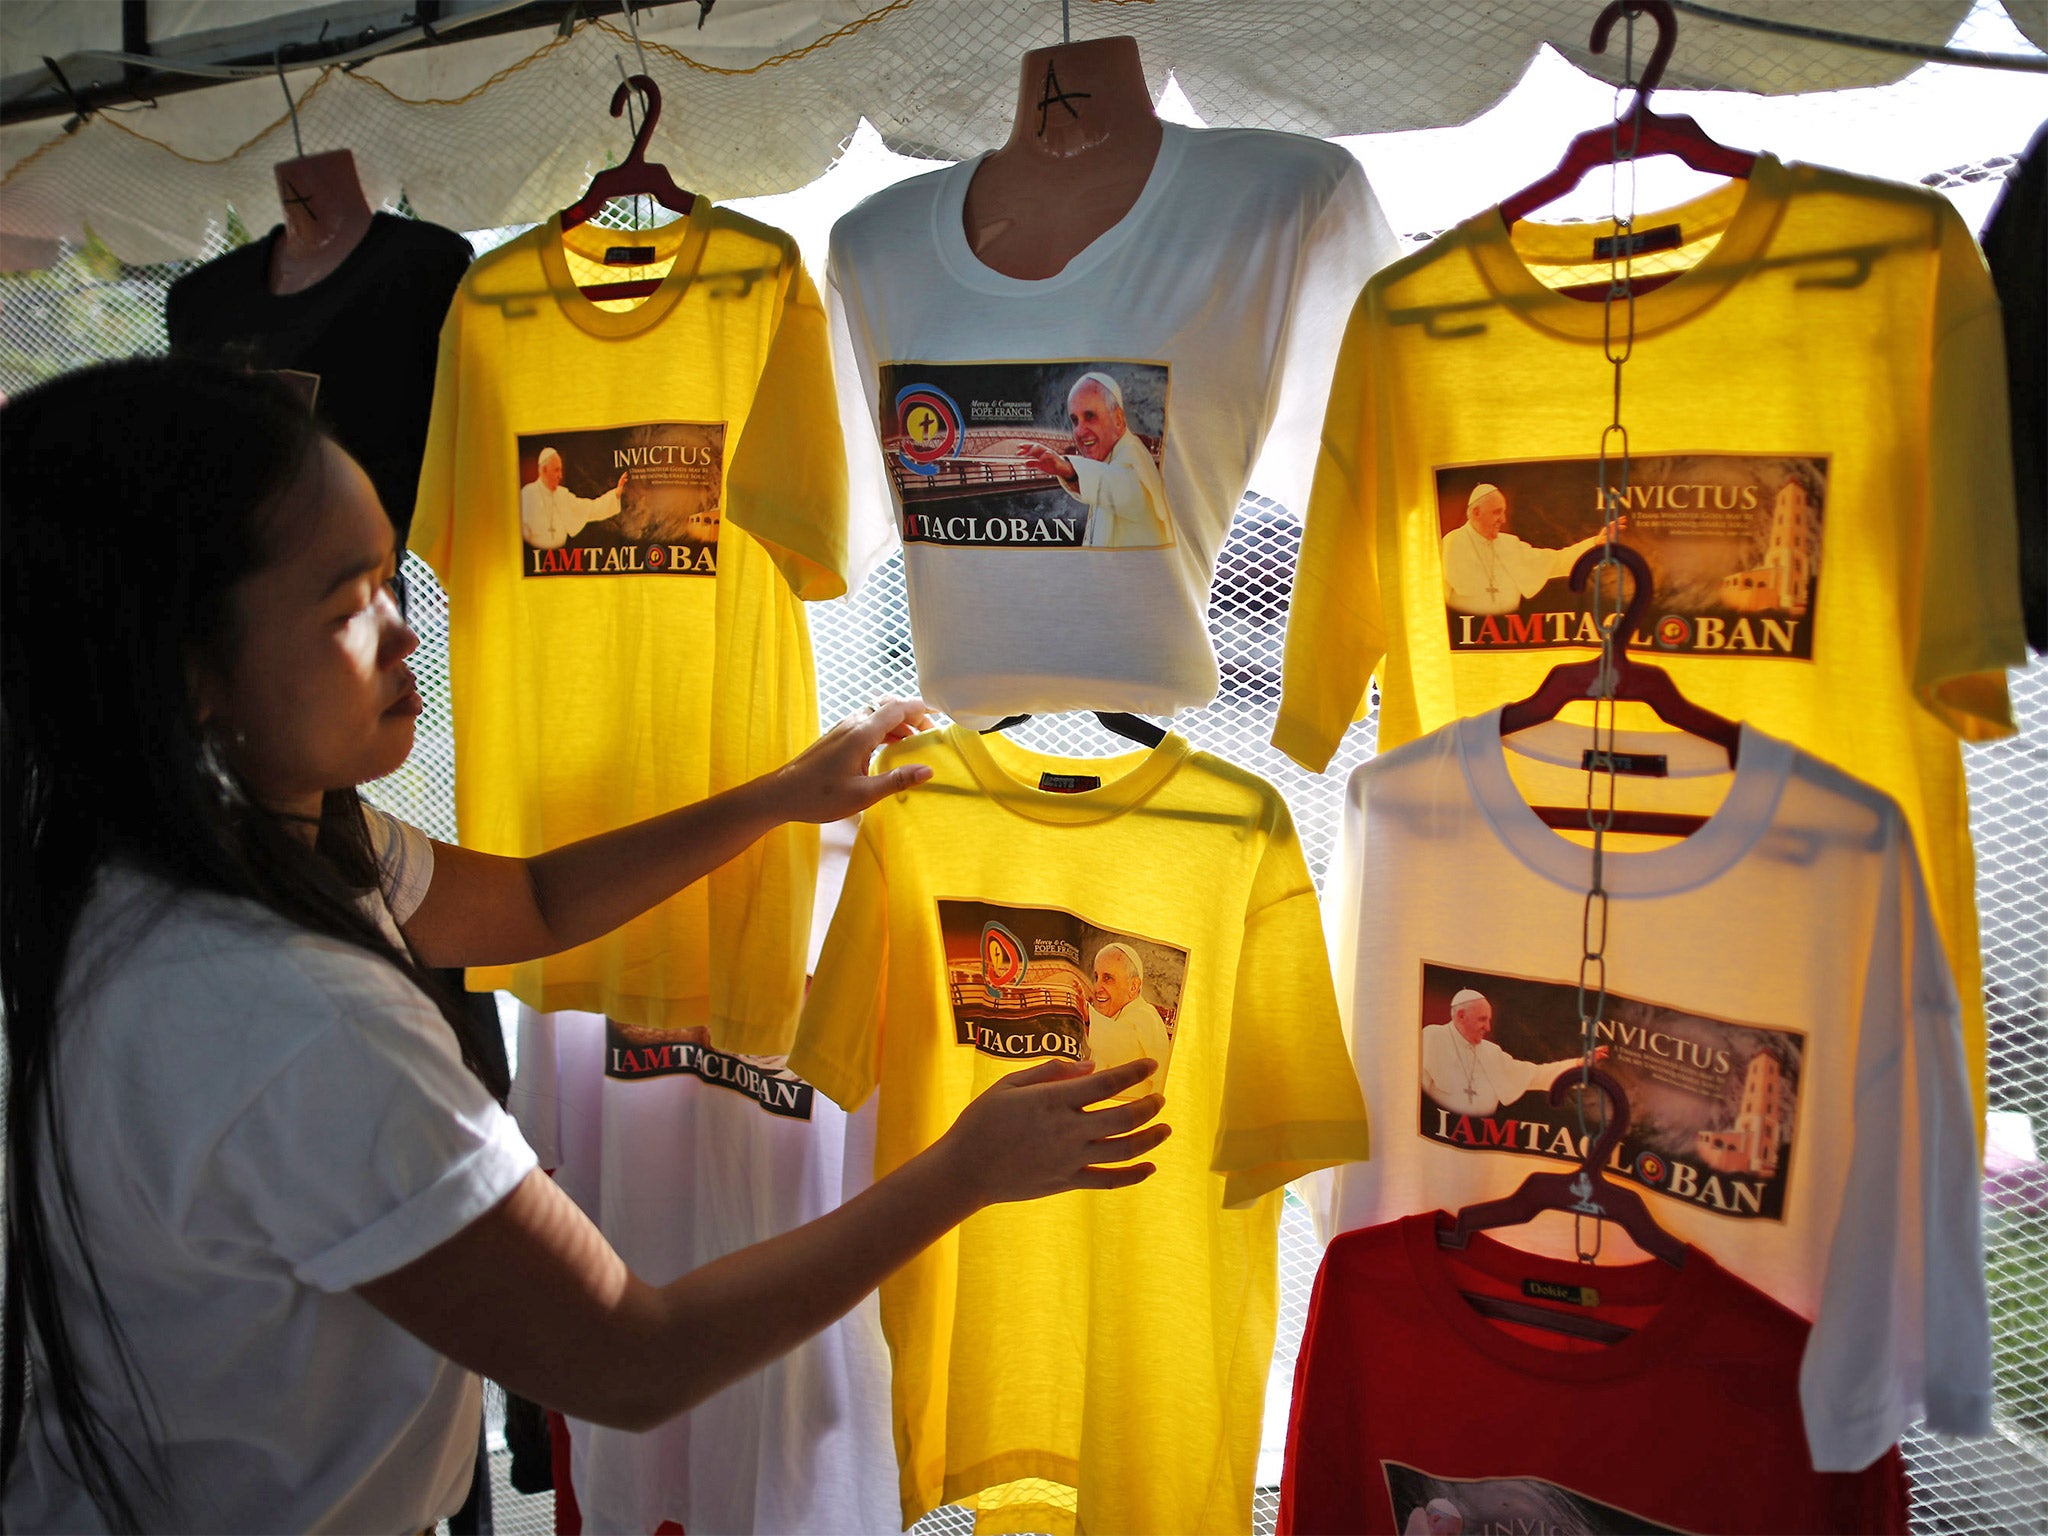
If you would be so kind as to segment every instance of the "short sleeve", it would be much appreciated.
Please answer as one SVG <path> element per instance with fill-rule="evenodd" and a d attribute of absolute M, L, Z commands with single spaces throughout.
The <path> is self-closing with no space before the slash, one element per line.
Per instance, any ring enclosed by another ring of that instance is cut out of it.
<path fill-rule="evenodd" d="M 395 922 L 402 925 L 418 910 L 430 887 L 434 869 L 433 844 L 424 832 L 366 803 L 363 808 L 379 878 L 379 888 Z"/>
<path fill-rule="evenodd" d="M 789 257 L 795 277 L 783 302 L 762 375 L 727 478 L 727 516 L 766 548 L 794 592 L 806 600 L 830 599 L 847 591 L 847 472 L 837 435 L 839 420 L 824 308 L 795 251 Z"/>
<path fill-rule="evenodd" d="M 1351 314 L 1335 369 L 1298 559 L 1283 652 L 1282 695 L 1272 740 L 1292 759 L 1317 773 L 1326 768 L 1348 726 L 1366 712 L 1369 681 L 1387 646 L 1377 544 L 1384 465 L 1379 462 L 1380 406 L 1373 384 L 1375 289 L 1369 285 Z"/>
<path fill-rule="evenodd" d="M 874 811 L 870 811 L 852 850 L 844 884 L 805 1003 L 787 1067 L 851 1113 L 874 1091 L 879 1079 L 879 1051 L 885 1011 L 884 984 L 889 964 L 888 893 L 874 834 Z"/>
<path fill-rule="evenodd" d="M 855 334 L 857 319 L 848 308 L 840 275 L 845 257 L 842 246 L 843 223 L 833 232 L 827 298 L 842 442 L 848 470 L 847 552 L 849 588 L 856 589 L 870 572 L 889 558 L 901 542 L 886 466 L 882 456 L 876 409 L 864 375 L 874 362 Z"/>
<path fill-rule="evenodd" d="M 444 238 L 437 240 L 432 260 L 423 264 L 419 277 L 420 302 L 437 333 L 459 289 L 462 278 L 476 254 L 467 237 L 457 232 L 435 226 L 436 233 Z"/>
<path fill-rule="evenodd" d="M 1859 1023 L 1854 1143 L 1818 1310 L 1802 1363 L 1799 1390 L 1816 1471 L 1858 1471 L 1886 1452 L 1919 1417 L 1937 1434 L 1989 1434 L 1992 1379 L 1990 1329 L 1983 1266 L 1978 1149 L 1960 1031 L 1960 1007 L 1904 817 L 1892 807 L 1887 865 L 1876 911 Z"/>
<path fill-rule="evenodd" d="M 1369 1156 L 1365 1105 L 1343 1037 L 1315 894 L 1291 819 L 1276 795 L 1249 906 L 1236 976 L 1222 1108 L 1211 1168 L 1225 1177 L 1224 1204 L 1241 1207 L 1294 1179 L 1325 1167 Z"/>
<path fill-rule="evenodd" d="M 1353 1318 L 1342 1274 L 1352 1247 L 1341 1238 L 1326 1255 L 1316 1275 L 1295 1370 L 1276 1526 L 1280 1534 L 1369 1530 L 1372 1512 L 1367 1506 L 1357 1451 L 1357 1430 L 1366 1418 L 1359 1400 L 1360 1363 L 1371 1355 L 1354 1337 Z"/>
<path fill-rule="evenodd" d="M 288 975 L 266 983 L 255 1004 L 301 1013 L 316 1022 L 301 1045 L 268 1076 L 215 1142 L 188 1221 L 198 1237 L 236 1242 L 278 1256 L 301 1282 L 330 1293 L 350 1289 L 398 1269 L 432 1250 L 504 1200 L 537 1162 L 511 1119 L 461 1061 L 451 1028 L 428 999 L 389 966 L 326 943 L 293 946 Z"/>
<path fill-rule="evenodd" d="M 1347 317 L 1369 278 L 1399 254 L 1399 243 L 1359 164 L 1348 153 L 1331 146 L 1344 162 L 1304 241 L 1273 381 L 1273 412 L 1259 457 L 1250 474 L 1250 488 L 1297 512 L 1304 507 L 1317 457 L 1317 446 Z"/>
<path fill-rule="evenodd" d="M 1940 241 L 1929 408 L 1925 526 L 1918 565 L 1917 622 L 1901 627 L 1915 642 L 1908 660 L 1915 695 L 1965 741 L 1985 741 L 2014 733 L 2005 668 L 2026 664 L 2003 328 L 1998 300 L 1980 250 L 1952 205 L 1937 197 Z"/>
<path fill-rule="evenodd" d="M 195 345 L 192 298 L 195 286 L 189 279 L 193 274 L 188 274 L 172 283 L 166 293 L 164 314 L 167 340 L 173 354 L 183 354 Z"/>
<path fill-rule="evenodd" d="M 422 466 L 406 546 L 426 562 L 445 587 L 451 580 L 457 436 L 460 401 L 459 378 L 464 301 L 458 289 L 441 326 L 435 365 L 434 385 Z"/>

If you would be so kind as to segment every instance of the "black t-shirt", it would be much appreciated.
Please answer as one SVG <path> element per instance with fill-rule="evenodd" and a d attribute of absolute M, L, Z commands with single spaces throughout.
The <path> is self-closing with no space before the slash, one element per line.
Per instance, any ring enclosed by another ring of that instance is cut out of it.
<path fill-rule="evenodd" d="M 465 238 L 445 228 L 381 212 L 336 271 L 304 291 L 278 296 L 266 284 L 280 228 L 197 269 L 172 284 L 165 309 L 172 349 L 260 369 L 294 371 L 318 377 L 315 411 L 369 474 L 403 544 L 412 515 L 430 413 L 439 329 L 473 252 Z"/>
<path fill-rule="evenodd" d="M 2002 306 L 2009 380 L 2022 589 L 2027 635 L 2034 650 L 2048 654 L 2048 125 L 2044 125 L 2022 156 L 1984 230 L 1982 244 Z"/>

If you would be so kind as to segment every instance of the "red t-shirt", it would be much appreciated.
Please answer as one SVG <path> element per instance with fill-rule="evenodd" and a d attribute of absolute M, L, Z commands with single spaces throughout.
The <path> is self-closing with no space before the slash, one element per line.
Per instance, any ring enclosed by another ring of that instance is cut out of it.
<path fill-rule="evenodd" d="M 1411 1536 L 1589 1536 L 1609 1532 L 1905 1532 L 1908 1491 L 1896 1448 L 1860 1473 L 1815 1473 L 1804 1435 L 1797 1379 L 1809 1324 L 1691 1247 L 1682 1271 L 1657 1261 L 1596 1268 L 1529 1255 L 1478 1234 L 1462 1253 L 1438 1247 L 1433 1213 L 1339 1235 L 1330 1246 L 1317 1279 L 1297 1367 L 1277 1530 L 1281 1533 L 1391 1532 Z M 1461 1291 L 1616 1324 L 1633 1331 L 1618 1343 L 1597 1343 L 1480 1316 Z"/>

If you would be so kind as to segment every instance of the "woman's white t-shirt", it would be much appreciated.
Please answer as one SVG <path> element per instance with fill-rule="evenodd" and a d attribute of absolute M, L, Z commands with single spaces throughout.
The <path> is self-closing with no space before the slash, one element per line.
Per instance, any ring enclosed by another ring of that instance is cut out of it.
<path fill-rule="evenodd" d="M 140 1507 L 146 1529 L 210 1531 L 415 1531 L 458 1509 L 472 1477 L 480 1412 L 480 1382 L 382 1315 L 353 1290 L 427 1253 L 506 1197 L 536 1162 L 513 1122 L 465 1067 L 445 1019 L 396 969 L 348 945 L 299 930 L 246 901 L 179 891 L 128 867 L 105 870 L 82 916 L 68 967 L 53 1085 L 86 1241 L 154 1414 L 145 1422 L 124 1391 L 74 1251 L 60 1234 L 55 1263 L 90 1395 L 120 1447 L 161 1446 L 169 1508 Z M 72 1474 L 59 1425 L 34 1406 L 5 1499 L 10 1530 L 105 1530 L 104 1518 Z M 382 889 L 375 913 L 387 929 L 416 911 L 432 876 L 432 844 L 418 831 L 369 809 Z"/>

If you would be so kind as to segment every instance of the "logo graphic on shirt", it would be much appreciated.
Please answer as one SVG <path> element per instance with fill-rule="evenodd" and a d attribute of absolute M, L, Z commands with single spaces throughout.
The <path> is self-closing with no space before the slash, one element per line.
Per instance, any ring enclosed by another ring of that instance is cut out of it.
<path fill-rule="evenodd" d="M 1608 992 L 1606 1016 L 1596 1023 L 1597 1063 L 1628 1095 L 1632 1121 L 1607 1163 L 1608 1175 L 1712 1212 L 1748 1219 L 1782 1220 L 1794 1156 L 1799 1090 L 1807 1038 L 1800 1032 L 1734 1023 Z M 1552 1082 L 1581 1063 L 1576 986 L 1423 962 L 1418 1062 L 1419 1134 L 1426 1140 L 1467 1151 L 1565 1159 L 1582 1156 L 1576 1098 L 1554 1106 L 1547 1097 Z"/>
<path fill-rule="evenodd" d="M 930 385 L 913 383 L 898 390 L 894 409 L 901 430 L 894 449 L 895 457 L 913 474 L 936 478 L 943 462 L 960 454 L 964 437 L 960 410 L 950 396 Z"/>
<path fill-rule="evenodd" d="M 591 430 L 564 430 L 518 435 L 519 522 L 523 546 L 523 574 L 529 577 L 612 575 L 716 576 L 724 461 L 725 424 L 664 422 Z"/>
<path fill-rule="evenodd" d="M 1828 469 L 1827 457 L 1706 453 L 1632 459 L 1617 538 L 1646 557 L 1655 578 L 1655 597 L 1632 644 L 1676 654 L 1811 659 L 1820 578 Z M 1605 528 L 1596 457 L 1440 467 L 1435 472 L 1442 569 L 1450 646 L 1459 652 L 1598 646 L 1599 636 L 1588 593 L 1572 593 L 1567 578 L 1579 554 L 1602 543 Z"/>
<path fill-rule="evenodd" d="M 708 1084 L 744 1095 L 772 1116 L 808 1121 L 813 1116 L 815 1088 L 784 1068 L 785 1057 L 746 1056 L 720 1051 L 710 1045 L 708 1028 L 697 1026 L 674 1032 L 628 1026 L 606 1019 L 605 1076 L 628 1081 L 679 1075 L 693 1076 Z"/>
<path fill-rule="evenodd" d="M 1162 475 L 1169 375 L 1167 365 L 1146 362 L 1067 360 L 1038 362 L 887 363 L 879 369 L 883 450 L 900 511 L 904 541 L 957 546 L 1108 549 L 1165 548 L 1177 542 Z"/>
<path fill-rule="evenodd" d="M 1122 1096 L 1137 1097 L 1162 1087 L 1177 1036 L 1188 958 L 1185 948 L 1094 924 L 1064 909 L 997 905 L 979 901 L 942 898 L 937 903 L 957 1043 L 1011 1062 L 1053 1055 L 1106 1068 L 1146 1056 L 1158 1062 L 1158 1072 Z"/>
<path fill-rule="evenodd" d="M 1380 1461 L 1397 1527 L 1407 1536 L 1604 1536 L 1641 1533 L 1645 1536 L 1687 1536 L 1682 1530 L 1594 1499 L 1562 1485 L 1536 1477 L 1457 1479 L 1436 1476 L 1396 1461 Z"/>
<path fill-rule="evenodd" d="M 998 922 L 990 921 L 983 926 L 982 943 L 984 983 L 991 1003 L 1000 1002 L 1003 989 L 1017 985 L 1022 979 L 1027 964 L 1020 941 Z"/>

